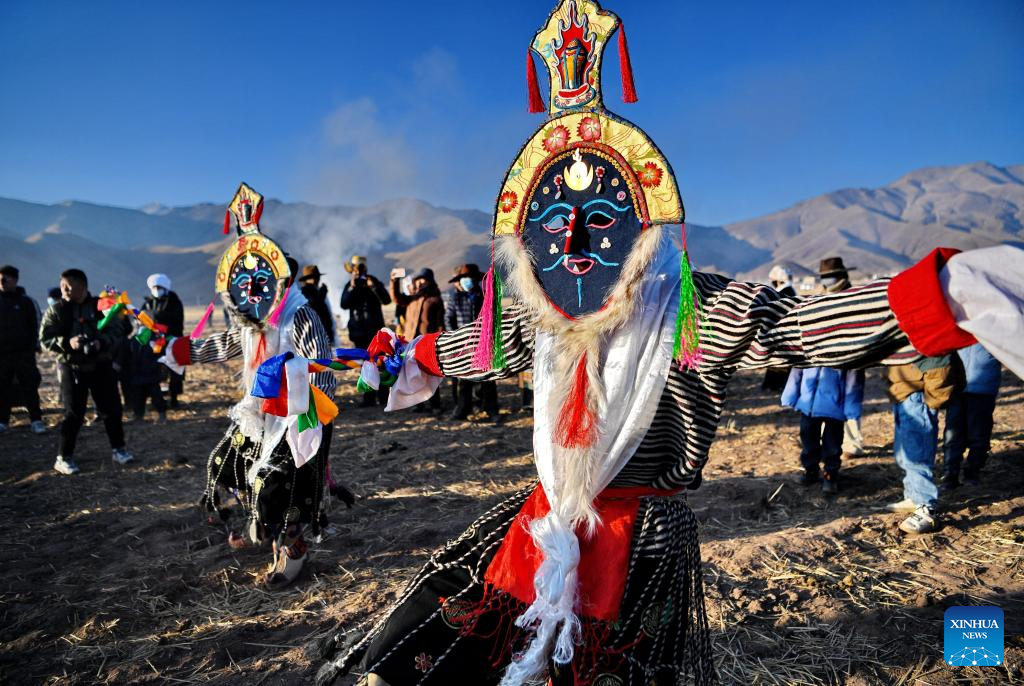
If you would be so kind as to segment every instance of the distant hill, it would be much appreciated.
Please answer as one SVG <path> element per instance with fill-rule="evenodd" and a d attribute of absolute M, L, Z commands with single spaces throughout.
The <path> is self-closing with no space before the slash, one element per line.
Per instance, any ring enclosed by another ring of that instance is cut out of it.
<path fill-rule="evenodd" d="M 698 268 L 763 281 L 773 263 L 791 265 L 798 274 L 814 272 L 821 257 L 840 255 L 864 275 L 891 273 L 907 267 L 938 244 L 966 249 L 1006 242 L 1024 245 L 1024 165 L 1003 167 L 983 162 L 968 165 L 919 169 L 886 186 L 873 189 L 845 189 L 819 196 L 766 216 L 720 226 L 687 225 L 689 247 Z M 221 234 L 225 206 L 208 203 L 172 208 L 154 203 L 138 209 L 111 207 L 76 201 L 48 205 L 0 198 L 0 262 L 14 263 L 22 269 L 22 285 L 40 299 L 65 267 L 78 266 L 89 274 L 95 290 L 110 282 L 141 300 L 146 275 L 159 270 L 172 276 L 175 288 L 188 304 L 205 304 L 213 297 L 213 267 L 228 239 Z M 372 273 L 384 280 L 393 266 L 434 268 L 439 281 L 446 281 L 455 266 L 474 261 L 484 269 L 489 261 L 489 214 L 476 210 L 451 210 L 408 198 L 365 207 L 325 206 L 267 200 L 262 222 L 265 232 L 279 240 L 301 263 L 317 263 L 337 296 L 346 277 L 341 264 L 354 253 L 368 256 Z"/>

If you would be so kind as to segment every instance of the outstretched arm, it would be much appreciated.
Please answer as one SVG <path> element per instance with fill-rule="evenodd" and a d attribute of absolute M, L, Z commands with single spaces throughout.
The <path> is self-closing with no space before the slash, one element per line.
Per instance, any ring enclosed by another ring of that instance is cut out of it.
<path fill-rule="evenodd" d="M 700 345 L 703 358 L 699 366 L 701 373 L 745 368 L 750 369 L 778 365 L 846 367 L 863 367 L 881 363 L 904 363 L 917 357 L 890 306 L 888 292 L 890 279 L 882 279 L 835 294 L 809 298 L 787 297 L 768 287 L 758 284 L 729 281 L 719 276 L 697 274 L 694 280 L 704 299 L 705 309 Z"/>
<path fill-rule="evenodd" d="M 534 348 L 534 329 L 521 309 L 513 305 L 503 309 L 501 326 L 502 336 L 501 342 L 505 360 L 505 367 L 495 370 L 476 370 L 473 365 L 473 357 L 479 336 L 479 325 L 475 322 L 455 330 L 423 337 L 416 349 L 416 358 L 428 373 L 477 381 L 486 381 L 504 378 L 532 369 Z"/>

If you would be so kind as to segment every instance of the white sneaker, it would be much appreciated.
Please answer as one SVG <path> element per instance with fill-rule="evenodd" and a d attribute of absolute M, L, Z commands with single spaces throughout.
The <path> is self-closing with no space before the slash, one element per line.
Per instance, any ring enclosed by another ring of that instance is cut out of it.
<path fill-rule="evenodd" d="M 53 466 L 54 470 L 65 475 L 73 475 L 79 472 L 79 468 L 73 458 L 68 458 L 58 455 Z"/>
<path fill-rule="evenodd" d="M 913 512 L 918 509 L 918 505 L 909 499 L 906 498 L 898 502 L 887 504 L 886 509 L 891 512 L 898 513 L 906 513 Z"/>
<path fill-rule="evenodd" d="M 45 424 L 39 420 L 31 422 L 30 429 L 33 434 L 43 434 L 47 431 Z"/>
<path fill-rule="evenodd" d="M 4 423 L 0 423 L 0 434 L 5 433 L 8 429 L 8 424 Z"/>
<path fill-rule="evenodd" d="M 134 461 L 134 455 L 124 447 L 119 449 L 114 449 L 112 452 L 112 460 L 117 464 L 122 466 Z"/>
<path fill-rule="evenodd" d="M 936 522 L 930 510 L 927 506 L 920 506 L 908 517 L 899 525 L 899 528 L 906 533 L 918 534 L 932 532 L 936 527 Z"/>

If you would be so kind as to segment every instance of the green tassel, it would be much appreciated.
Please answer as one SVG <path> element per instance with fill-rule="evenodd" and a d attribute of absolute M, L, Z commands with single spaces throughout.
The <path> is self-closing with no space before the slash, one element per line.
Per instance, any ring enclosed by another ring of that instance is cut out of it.
<path fill-rule="evenodd" d="M 492 358 L 491 370 L 500 370 L 506 367 L 506 361 L 503 344 L 502 314 L 503 285 L 499 269 L 493 269 L 494 325 L 493 349 Z"/>
<path fill-rule="evenodd" d="M 380 387 L 390 387 L 394 385 L 397 381 L 398 377 L 391 374 L 384 370 L 380 370 Z"/>
<path fill-rule="evenodd" d="M 147 328 L 142 328 L 139 332 L 135 337 L 135 339 L 139 344 L 144 346 L 148 344 L 152 338 L 153 331 Z"/>
<path fill-rule="evenodd" d="M 699 345 L 700 323 L 703 317 L 703 313 L 699 295 L 694 284 L 692 270 L 687 251 L 684 249 L 681 254 L 680 273 L 680 291 L 675 328 L 673 356 L 683 367 L 694 367 L 700 360 Z"/>
<path fill-rule="evenodd" d="M 362 378 L 358 378 L 356 389 L 358 393 L 367 393 L 374 390 L 374 389 L 364 382 Z"/>

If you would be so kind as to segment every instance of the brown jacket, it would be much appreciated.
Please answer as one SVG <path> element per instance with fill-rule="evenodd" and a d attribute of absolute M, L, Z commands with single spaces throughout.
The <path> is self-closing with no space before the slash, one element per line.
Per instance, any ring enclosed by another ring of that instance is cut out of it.
<path fill-rule="evenodd" d="M 923 392 L 926 405 L 935 410 L 945 407 L 953 395 L 961 391 L 965 384 L 965 375 L 959 357 L 955 354 L 940 357 L 926 358 L 918 363 L 888 367 L 889 395 L 893 402 L 901 402 L 914 393 L 919 391 Z"/>
<path fill-rule="evenodd" d="M 429 286 L 420 293 L 412 297 L 406 296 L 397 291 L 393 294 L 398 305 L 405 307 L 404 317 L 399 327 L 398 333 L 409 343 L 417 336 L 442 331 L 444 327 L 445 306 L 438 289 L 436 285 Z"/>

